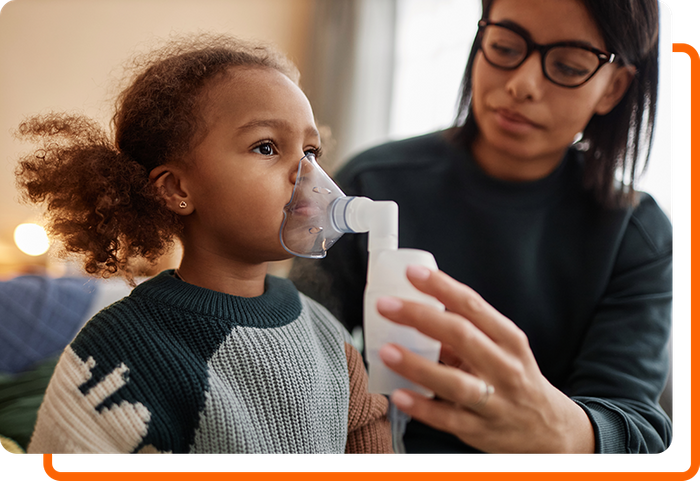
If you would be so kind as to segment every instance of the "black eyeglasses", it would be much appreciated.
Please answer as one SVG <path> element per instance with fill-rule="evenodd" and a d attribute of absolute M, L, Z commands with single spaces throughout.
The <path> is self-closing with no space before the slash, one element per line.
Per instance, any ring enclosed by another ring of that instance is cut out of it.
<path fill-rule="evenodd" d="M 543 75 L 552 82 L 563 87 L 572 88 L 580 86 L 589 80 L 602 66 L 615 60 L 615 54 L 606 52 L 600 50 L 578 42 L 561 42 L 544 45 L 533 42 L 527 33 L 514 26 L 482 20 L 478 22 L 480 47 L 487 62 L 496 67 L 507 70 L 517 69 L 536 49 L 540 53 Z"/>

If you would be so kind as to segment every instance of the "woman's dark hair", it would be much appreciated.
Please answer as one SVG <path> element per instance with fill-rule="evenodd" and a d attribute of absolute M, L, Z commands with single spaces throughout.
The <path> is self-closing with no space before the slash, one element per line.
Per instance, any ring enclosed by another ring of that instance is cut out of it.
<path fill-rule="evenodd" d="M 132 73 L 129 84 L 117 98 L 112 124 L 112 138 L 98 124 L 83 116 L 54 113 L 31 117 L 20 124 L 16 136 L 41 145 L 40 149 L 21 158 L 16 173 L 17 185 L 25 201 L 45 204 L 49 233 L 61 240 L 66 252 L 84 255 L 84 268 L 89 273 L 106 277 L 119 272 L 131 279 L 130 260 L 141 258 L 153 263 L 170 248 L 175 237 L 180 235 L 182 228 L 180 217 L 169 210 L 148 177 L 152 169 L 168 161 L 182 161 L 206 132 L 200 104 L 204 89 L 215 80 L 231 74 L 231 67 L 265 68 L 276 69 L 298 84 L 299 72 L 284 56 L 265 46 L 250 44 L 228 36 L 199 35 L 170 41 L 167 45 L 136 59 L 129 69 Z"/>
<path fill-rule="evenodd" d="M 607 115 L 594 115 L 587 126 L 580 141 L 585 158 L 584 185 L 593 191 L 596 197 L 603 205 L 612 206 L 633 205 L 636 199 L 634 187 L 636 178 L 646 167 L 653 137 L 656 112 L 658 81 L 658 39 L 659 21 L 657 0 L 579 0 L 586 8 L 599 28 L 605 42 L 606 50 L 616 53 L 619 64 L 635 66 L 636 73 L 627 91 L 619 103 Z M 472 71 L 474 60 L 480 47 L 477 35 L 469 56 L 462 82 L 454 139 L 464 145 L 470 145 L 477 133 L 477 126 L 471 111 Z M 493 0 L 482 0 L 482 18 L 487 20 Z M 627 185 L 617 185 L 616 174 L 618 170 Z M 640 168 L 640 156 L 643 160 Z"/>

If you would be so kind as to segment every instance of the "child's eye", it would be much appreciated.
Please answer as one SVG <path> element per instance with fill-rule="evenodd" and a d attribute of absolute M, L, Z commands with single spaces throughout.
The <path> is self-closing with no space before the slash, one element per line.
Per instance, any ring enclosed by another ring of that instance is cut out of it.
<path fill-rule="evenodd" d="M 258 153 L 265 156 L 269 156 L 274 155 L 275 152 L 273 144 L 269 142 L 265 142 L 265 143 L 260 144 L 252 149 L 253 152 Z"/>
<path fill-rule="evenodd" d="M 312 154 L 317 158 L 319 158 L 322 154 L 323 152 L 321 147 L 313 147 L 313 148 L 306 149 L 304 153 L 308 155 L 308 154 Z"/>

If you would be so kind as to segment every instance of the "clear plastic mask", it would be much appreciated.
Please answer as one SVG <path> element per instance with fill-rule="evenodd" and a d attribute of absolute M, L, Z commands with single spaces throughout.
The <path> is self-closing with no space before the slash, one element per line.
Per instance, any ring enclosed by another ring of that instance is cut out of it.
<path fill-rule="evenodd" d="M 308 153 L 299 163 L 295 185 L 290 202 L 284 208 L 284 218 L 280 231 L 280 240 L 285 250 L 296 256 L 311 258 L 322 258 L 326 256 L 327 250 L 344 234 L 335 226 L 332 216 L 333 204 L 339 199 L 347 197 L 318 164 L 314 154 Z"/>

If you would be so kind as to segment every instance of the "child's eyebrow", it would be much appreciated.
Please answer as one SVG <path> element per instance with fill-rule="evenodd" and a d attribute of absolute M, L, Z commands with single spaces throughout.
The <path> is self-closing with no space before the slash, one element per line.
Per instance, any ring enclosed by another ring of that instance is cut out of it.
<path fill-rule="evenodd" d="M 261 120 L 254 120 L 247 123 L 243 125 L 238 128 L 239 131 L 244 130 L 248 130 L 256 128 L 265 127 L 271 127 L 285 130 L 290 131 L 294 129 L 291 124 L 283 120 L 271 119 L 263 119 Z M 320 136 L 318 130 L 314 127 L 310 127 L 305 130 L 306 135 Z"/>

